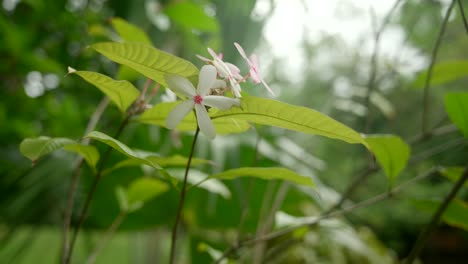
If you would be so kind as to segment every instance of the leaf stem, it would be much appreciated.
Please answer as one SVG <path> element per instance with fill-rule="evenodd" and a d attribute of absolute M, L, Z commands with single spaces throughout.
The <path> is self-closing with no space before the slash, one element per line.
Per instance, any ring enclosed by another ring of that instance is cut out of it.
<path fill-rule="evenodd" d="M 446 12 L 435 44 L 432 51 L 430 63 L 426 77 L 424 87 L 423 101 L 422 124 L 422 134 L 427 136 L 429 112 L 430 96 L 430 83 L 432 76 L 433 70 L 438 52 L 441 44 L 443 35 L 444 35 L 449 18 L 456 1 L 457 0 L 452 0 Z"/>
<path fill-rule="evenodd" d="M 197 125 L 197 127 L 193 140 L 190 153 L 188 159 L 186 168 L 184 176 L 182 188 L 176 216 L 175 222 L 173 226 L 172 233 L 172 239 L 171 246 L 169 263 L 174 264 L 175 262 L 176 241 L 177 239 L 177 231 L 180 220 L 182 214 L 182 210 L 184 205 L 186 194 L 186 188 L 188 176 L 189 171 L 195 148 L 196 143 L 200 130 L 200 129 Z"/>
<path fill-rule="evenodd" d="M 437 209 L 432 217 L 430 222 L 421 232 L 415 244 L 408 257 L 404 263 L 407 264 L 412 264 L 423 248 L 431 234 L 433 230 L 437 225 L 442 215 L 463 185 L 468 178 L 468 167 L 466 167 L 462 175 L 458 180 L 448 195 Z"/>
<path fill-rule="evenodd" d="M 466 18 L 462 3 L 462 1 L 460 0 L 458 0 L 459 7 L 461 15 L 465 29 L 468 34 L 468 25 L 467 18 Z"/>

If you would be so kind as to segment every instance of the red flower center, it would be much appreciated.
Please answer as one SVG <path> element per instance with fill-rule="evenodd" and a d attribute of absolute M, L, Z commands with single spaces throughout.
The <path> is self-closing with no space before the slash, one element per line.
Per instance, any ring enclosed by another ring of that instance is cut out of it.
<path fill-rule="evenodd" d="M 193 99 L 196 105 L 197 104 L 201 104 L 203 100 L 203 97 L 199 95 L 195 95 Z"/>

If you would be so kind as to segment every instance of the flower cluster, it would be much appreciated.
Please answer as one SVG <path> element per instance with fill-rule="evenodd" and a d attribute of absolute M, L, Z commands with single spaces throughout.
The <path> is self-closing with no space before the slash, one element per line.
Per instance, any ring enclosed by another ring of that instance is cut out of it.
<path fill-rule="evenodd" d="M 231 63 L 222 61 L 224 55 L 215 53 L 212 49 L 208 48 L 209 53 L 213 59 L 209 59 L 199 55 L 196 56 L 208 64 L 203 66 L 200 72 L 198 85 L 196 89 L 188 79 L 177 75 L 166 75 L 165 78 L 169 88 L 178 94 L 188 98 L 173 108 L 166 120 L 166 126 L 171 129 L 175 128 L 184 118 L 188 114 L 194 109 L 196 114 L 197 122 L 201 132 L 206 136 L 211 139 L 215 138 L 216 132 L 213 124 L 208 114 L 207 108 L 211 107 L 222 110 L 227 110 L 234 106 L 240 106 L 241 90 L 240 83 L 245 82 L 249 77 L 255 83 L 262 83 L 269 92 L 274 96 L 274 93 L 259 74 L 259 66 L 257 57 L 254 53 L 248 58 L 244 50 L 238 43 L 233 43 L 241 55 L 245 60 L 249 67 L 249 72 L 244 76 L 241 75 L 238 67 Z M 226 97 L 223 92 L 230 90 L 236 98 Z M 230 83 L 227 86 L 226 82 Z"/>

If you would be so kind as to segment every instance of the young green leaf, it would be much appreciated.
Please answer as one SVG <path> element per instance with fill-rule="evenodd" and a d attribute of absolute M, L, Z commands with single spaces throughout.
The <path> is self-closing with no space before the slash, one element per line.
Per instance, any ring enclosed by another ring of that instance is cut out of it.
<path fill-rule="evenodd" d="M 274 126 L 304 133 L 325 136 L 330 138 L 342 140 L 349 143 L 360 143 L 367 147 L 367 144 L 360 134 L 343 124 L 322 113 L 305 107 L 295 106 L 270 99 L 247 96 L 241 99 L 241 108 L 234 107 L 226 111 L 217 111 L 212 114 L 212 119 L 215 121 L 219 119 L 232 119 L 245 120 L 254 123 Z"/>
<path fill-rule="evenodd" d="M 311 178 L 306 176 L 300 175 L 288 169 L 279 167 L 262 168 L 256 167 L 245 167 L 241 168 L 228 170 L 218 174 L 210 175 L 206 180 L 212 179 L 216 179 L 229 180 L 241 177 L 246 177 L 250 176 L 266 180 L 271 180 L 275 179 L 291 181 L 297 184 L 302 185 L 313 187 L 314 184 Z"/>
<path fill-rule="evenodd" d="M 166 119 L 169 113 L 179 102 L 172 102 L 170 103 L 161 103 L 156 105 L 150 109 L 141 114 L 137 120 L 142 123 L 166 127 Z M 246 121 L 233 118 L 227 118 L 219 119 L 213 119 L 217 134 L 239 133 L 247 130 L 251 127 Z M 177 127 L 178 130 L 183 131 L 195 131 L 197 124 L 195 116 L 192 111 L 191 113 L 189 113 Z"/>
<path fill-rule="evenodd" d="M 137 42 L 149 45 L 153 45 L 150 39 L 146 33 L 143 30 L 136 26 L 127 22 L 126 20 L 119 18 L 112 18 L 111 23 L 114 28 L 122 39 L 126 42 Z"/>
<path fill-rule="evenodd" d="M 205 181 L 208 179 L 208 175 L 201 171 L 195 169 L 191 169 L 189 176 L 187 180 L 189 184 L 206 190 L 212 193 L 218 194 L 222 197 L 226 199 L 231 199 L 231 193 L 227 187 L 220 181 L 216 179 L 213 179 L 209 181 Z M 177 179 L 180 183 L 183 179 L 185 169 L 168 169 L 163 171 L 173 178 Z"/>
<path fill-rule="evenodd" d="M 123 212 L 128 212 L 129 210 L 129 204 L 127 194 L 125 190 L 122 186 L 118 186 L 115 191 L 117 200 L 119 205 L 120 210 Z"/>
<path fill-rule="evenodd" d="M 164 10 L 164 13 L 172 20 L 179 25 L 188 29 L 194 29 L 207 32 L 216 32 L 219 30 L 219 26 L 218 22 L 216 18 L 212 17 L 205 13 L 201 6 L 194 3 L 186 2 L 179 2 L 168 5 Z"/>
<path fill-rule="evenodd" d="M 126 145 L 119 141 L 101 132 L 97 131 L 92 131 L 85 136 L 88 138 L 90 138 L 101 142 L 111 147 L 125 155 L 130 158 L 140 161 L 144 164 L 148 165 L 154 168 L 159 169 L 161 168 L 158 164 L 150 160 L 131 149 Z"/>
<path fill-rule="evenodd" d="M 157 49 L 148 45 L 140 43 L 119 43 L 108 42 L 91 45 L 91 47 L 111 60 L 129 67 L 149 78 L 167 87 L 164 76 L 167 74 L 176 74 L 185 77 L 190 77 L 198 75 L 198 69 L 190 62 L 183 59 Z"/>
<path fill-rule="evenodd" d="M 136 202 L 140 202 L 144 203 L 165 192 L 169 189 L 169 186 L 165 183 L 158 180 L 151 178 L 145 177 L 143 178 L 139 178 L 131 183 L 127 190 L 127 198 L 130 206 Z"/>
<path fill-rule="evenodd" d="M 137 99 L 140 93 L 130 82 L 126 81 L 117 81 L 107 76 L 103 75 L 99 73 L 86 71 L 77 71 L 69 67 L 69 73 L 77 74 L 86 81 L 92 84 L 100 90 L 109 97 L 112 102 L 116 104 L 120 111 L 125 112 L 130 105 Z"/>
<path fill-rule="evenodd" d="M 442 167 L 439 169 L 439 173 L 443 176 L 447 178 L 453 182 L 457 182 L 460 177 L 461 177 L 463 173 L 465 168 L 463 167 Z M 465 182 L 464 185 L 467 189 L 468 187 L 468 182 Z"/>
<path fill-rule="evenodd" d="M 64 150 L 76 153 L 82 156 L 86 161 L 90 167 L 94 170 L 96 169 L 96 166 L 100 156 L 98 151 L 97 151 L 96 147 L 92 146 L 77 143 L 73 144 L 67 145 L 64 146 Z"/>
<path fill-rule="evenodd" d="M 27 138 L 22 141 L 20 145 L 20 151 L 23 155 L 29 159 L 34 162 L 41 157 L 61 148 L 67 145 L 76 143 L 76 141 L 66 138 L 52 138 L 43 136 L 36 138 Z"/>
<path fill-rule="evenodd" d="M 401 138 L 394 135 L 368 135 L 364 138 L 370 147 L 370 149 L 374 154 L 378 162 L 391 182 L 393 181 L 406 166 L 410 155 L 410 149 L 409 145 L 404 142 Z"/>
<path fill-rule="evenodd" d="M 446 94 L 445 99 L 445 104 L 446 110 L 452 122 L 456 124 L 461 131 L 464 136 L 468 138 L 468 93 L 464 92 L 454 92 Z"/>
<path fill-rule="evenodd" d="M 445 211 L 442 216 L 442 220 L 451 226 L 457 227 L 468 231 L 468 203 L 458 199 L 454 199 L 449 205 Z M 428 200 L 422 200 L 418 201 L 414 201 L 415 205 L 422 210 L 430 212 L 434 212 L 440 205 L 442 203 L 438 201 Z"/>
<path fill-rule="evenodd" d="M 463 77 L 468 75 L 468 61 L 450 61 L 446 62 L 439 63 L 434 65 L 432 72 L 431 79 L 431 85 L 440 85 Z M 420 88 L 424 87 L 428 72 L 427 69 L 419 74 L 414 82 L 414 88 Z"/>

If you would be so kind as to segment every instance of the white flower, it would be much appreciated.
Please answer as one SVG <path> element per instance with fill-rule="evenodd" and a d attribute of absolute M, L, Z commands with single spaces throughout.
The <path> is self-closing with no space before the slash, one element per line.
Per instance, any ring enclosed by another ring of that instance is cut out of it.
<path fill-rule="evenodd" d="M 244 78 L 240 74 L 239 68 L 233 64 L 226 62 L 222 61 L 222 54 L 218 55 L 210 48 L 206 49 L 214 59 L 212 60 L 199 55 L 197 57 L 206 62 L 212 64 L 216 68 L 217 72 L 221 78 L 228 79 L 230 83 L 233 94 L 238 98 L 242 97 L 240 93 L 241 88 L 238 82 Z"/>
<path fill-rule="evenodd" d="M 216 68 L 211 65 L 206 65 L 201 68 L 197 89 L 195 89 L 191 82 L 187 79 L 177 75 L 166 75 L 165 78 L 169 88 L 177 93 L 187 97 L 188 99 L 175 106 L 169 114 L 166 120 L 166 126 L 170 129 L 175 128 L 194 107 L 195 109 L 197 122 L 201 132 L 206 136 L 211 139 L 215 138 L 216 132 L 213 123 L 209 116 L 205 106 L 216 108 L 222 110 L 229 110 L 233 105 L 240 106 L 240 101 L 241 100 L 222 96 L 210 95 L 210 90 L 225 86 L 224 81 L 218 80 L 216 79 L 217 73 Z"/>

